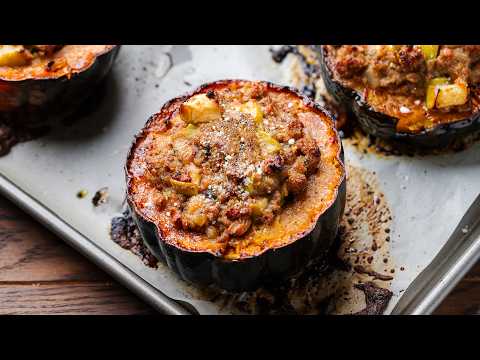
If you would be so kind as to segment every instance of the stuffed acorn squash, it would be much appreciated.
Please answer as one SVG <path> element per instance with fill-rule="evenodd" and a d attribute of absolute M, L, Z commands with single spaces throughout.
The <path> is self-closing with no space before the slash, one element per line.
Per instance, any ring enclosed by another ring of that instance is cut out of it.
<path fill-rule="evenodd" d="M 204 85 L 192 93 L 172 100 L 165 104 L 160 112 L 151 117 L 132 145 L 126 165 L 127 199 L 144 240 L 156 256 L 187 281 L 204 285 L 213 284 L 231 291 L 251 290 L 261 285 L 282 280 L 302 269 L 310 260 L 323 254 L 330 246 L 337 232 L 338 224 L 344 208 L 346 185 L 341 142 L 330 115 L 294 90 L 269 83 L 238 80 L 225 80 Z"/>
<path fill-rule="evenodd" d="M 24 125 L 35 127 L 47 120 L 51 121 L 61 119 L 75 111 L 82 102 L 93 94 L 96 86 L 110 70 L 117 55 L 120 47 L 113 45 L 0 45 L 0 120 L 19 121 Z"/>
<path fill-rule="evenodd" d="M 321 49 L 321 64 L 322 74 L 327 90 L 339 101 L 345 104 L 355 113 L 361 126 L 367 133 L 390 140 L 398 140 L 428 147 L 435 147 L 447 145 L 457 137 L 471 133 L 480 127 L 480 46 L 476 45 L 323 45 Z"/>

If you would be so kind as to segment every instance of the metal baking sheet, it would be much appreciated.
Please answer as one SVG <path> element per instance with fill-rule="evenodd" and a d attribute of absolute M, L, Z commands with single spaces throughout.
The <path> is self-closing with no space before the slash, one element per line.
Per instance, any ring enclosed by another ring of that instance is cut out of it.
<path fill-rule="evenodd" d="M 270 59 L 269 46 L 123 46 L 111 75 L 107 80 L 105 98 L 94 112 L 71 125 L 59 128 L 40 139 L 17 145 L 9 155 L 0 159 L 0 191 L 161 312 L 172 314 L 192 313 L 191 304 L 200 314 L 223 313 L 214 304 L 193 297 L 187 286 L 164 267 L 157 269 L 148 268 L 136 256 L 112 242 L 109 237 L 110 219 L 122 211 L 125 191 L 123 164 L 133 137 L 141 128 L 149 116 L 157 111 L 164 102 L 205 82 L 226 78 L 238 78 L 267 80 L 288 85 L 289 80 L 285 67 L 277 65 Z M 480 234 L 472 230 L 467 238 L 461 231 L 457 237 L 462 246 L 446 246 L 448 261 L 432 262 L 478 193 L 478 179 L 480 175 L 480 146 L 475 146 L 459 154 L 420 158 L 378 158 L 372 155 L 359 154 L 356 150 L 346 146 L 346 157 L 354 164 L 376 172 L 394 214 L 391 251 L 396 264 L 405 266 L 405 271 L 398 271 L 392 284 L 394 296 L 386 313 L 431 313 L 479 256 Z M 95 191 L 107 186 L 110 196 L 108 203 L 96 208 L 90 201 Z M 76 198 L 77 191 L 86 189 L 89 195 L 83 199 Z M 414 281 L 424 268 L 420 281 Z"/>

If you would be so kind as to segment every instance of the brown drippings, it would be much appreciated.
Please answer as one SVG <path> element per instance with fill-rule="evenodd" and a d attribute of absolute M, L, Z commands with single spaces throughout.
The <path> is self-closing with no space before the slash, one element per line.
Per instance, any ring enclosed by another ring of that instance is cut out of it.
<path fill-rule="evenodd" d="M 379 287 L 373 282 L 369 282 L 362 284 L 354 284 L 355 288 L 360 290 L 364 293 L 365 297 L 366 307 L 362 310 L 355 313 L 352 315 L 379 315 L 383 314 L 393 294 L 390 290 Z"/>
<path fill-rule="evenodd" d="M 144 264 L 155 269 L 157 266 L 157 260 L 145 245 L 141 237 L 139 230 L 132 217 L 128 209 L 123 212 L 122 216 L 114 217 L 111 222 L 110 236 L 113 241 L 123 248 L 129 250 L 134 254 L 140 257 Z"/>
<path fill-rule="evenodd" d="M 366 274 L 370 276 L 375 280 L 376 279 L 384 281 L 388 281 L 393 280 L 393 277 L 389 275 L 384 275 L 370 269 L 365 268 L 364 266 L 359 265 L 355 266 L 354 267 L 355 272 L 356 272 L 360 274 Z"/>

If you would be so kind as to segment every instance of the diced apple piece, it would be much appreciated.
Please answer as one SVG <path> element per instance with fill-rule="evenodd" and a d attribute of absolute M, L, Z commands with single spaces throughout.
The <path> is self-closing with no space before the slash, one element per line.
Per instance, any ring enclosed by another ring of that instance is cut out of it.
<path fill-rule="evenodd" d="M 188 123 L 195 124 L 204 123 L 219 119 L 221 116 L 221 110 L 219 105 L 215 99 L 211 99 L 205 94 L 199 94 L 192 97 L 183 103 L 180 108 L 180 113 L 183 120 Z"/>
<path fill-rule="evenodd" d="M 174 134 L 173 138 L 176 139 L 190 139 L 195 136 L 198 132 L 198 128 L 197 126 L 192 124 L 188 124 L 187 126 L 179 130 L 179 131 Z"/>
<path fill-rule="evenodd" d="M 189 168 L 189 174 L 192 180 L 192 183 L 198 186 L 200 185 L 201 179 L 202 178 L 201 171 L 198 167 L 193 164 L 189 164 L 188 170 Z"/>
<path fill-rule="evenodd" d="M 263 113 L 261 108 L 257 101 L 251 100 L 241 105 L 239 110 L 243 113 L 245 113 L 249 114 L 257 125 L 261 125 L 263 120 Z"/>
<path fill-rule="evenodd" d="M 460 82 L 454 84 L 440 85 L 439 87 L 438 94 L 436 100 L 436 108 L 443 108 L 453 106 L 457 106 L 465 104 L 468 100 L 468 88 L 467 84 Z"/>
<path fill-rule="evenodd" d="M 258 217 L 263 215 L 265 209 L 267 208 L 268 204 L 268 199 L 264 197 L 257 199 L 251 204 L 251 208 L 253 216 L 257 216 Z"/>
<path fill-rule="evenodd" d="M 198 185 L 195 184 L 191 182 L 185 182 L 176 180 L 171 178 L 170 181 L 171 186 L 178 192 L 185 195 L 192 196 L 197 194 L 199 189 Z"/>
<path fill-rule="evenodd" d="M 422 51 L 425 61 L 432 60 L 436 58 L 438 53 L 439 47 L 439 45 L 419 45 L 419 46 Z"/>
<path fill-rule="evenodd" d="M 279 151 L 281 148 L 281 146 L 279 142 L 269 134 L 263 130 L 259 130 L 258 132 L 257 130 L 257 135 L 261 149 L 266 151 L 269 154 L 275 153 Z"/>
<path fill-rule="evenodd" d="M 253 177 L 248 177 L 244 179 L 245 191 L 246 191 L 250 194 L 252 194 L 254 191 L 253 181 Z"/>
<path fill-rule="evenodd" d="M 31 58 L 31 55 L 26 51 L 22 45 L 0 45 L 0 66 L 21 66 L 27 64 Z"/>
<path fill-rule="evenodd" d="M 426 96 L 426 100 L 425 101 L 427 109 L 431 109 L 435 107 L 435 104 L 440 84 L 441 85 L 449 84 L 447 83 L 449 82 L 448 78 L 442 77 L 438 77 L 440 78 L 435 78 L 429 81 L 427 88 Z"/>

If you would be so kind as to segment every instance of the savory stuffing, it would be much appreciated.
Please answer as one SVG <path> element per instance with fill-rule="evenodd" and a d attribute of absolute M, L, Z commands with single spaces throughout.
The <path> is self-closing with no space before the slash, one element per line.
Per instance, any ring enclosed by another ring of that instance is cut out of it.
<path fill-rule="evenodd" d="M 156 114 L 151 117 L 132 145 L 126 165 L 128 202 L 138 218 L 154 224 L 162 242 L 191 252 L 207 252 L 215 256 L 230 260 L 246 259 L 291 244 L 312 231 L 319 223 L 319 219 L 334 203 L 345 175 L 341 155 L 341 144 L 332 119 L 327 114 L 293 91 L 269 83 L 238 80 L 220 81 L 203 86 L 190 95 L 171 100 Z"/>
<path fill-rule="evenodd" d="M 64 45 L 0 45 L 0 66 L 10 66 L 12 67 L 29 65 L 33 61 L 40 58 L 45 57 L 50 57 L 57 51 L 61 49 Z"/>
<path fill-rule="evenodd" d="M 438 121 L 447 121 L 455 120 L 448 113 L 463 113 L 471 111 L 479 105 L 476 98 L 477 88 L 480 83 L 480 45 L 330 45 L 325 47 L 330 55 L 331 67 L 342 81 L 351 88 L 363 90 L 368 101 L 382 108 L 387 114 L 396 115 L 400 118 L 400 127 L 421 129 L 426 128 Z"/>
<path fill-rule="evenodd" d="M 171 216 L 176 227 L 187 231 L 198 232 L 217 242 L 228 243 L 246 234 L 254 223 L 272 223 L 288 199 L 303 192 L 306 188 L 308 176 L 317 172 L 320 159 L 320 150 L 314 139 L 307 133 L 298 117 L 299 100 L 279 103 L 274 95 L 267 92 L 260 82 L 253 86 L 223 90 L 214 90 L 195 95 L 182 103 L 177 117 L 165 123 L 165 128 L 176 127 L 175 131 L 167 143 L 157 142 L 147 155 L 146 162 L 150 178 L 158 190 L 153 200 L 159 208 L 173 201 Z"/>
<path fill-rule="evenodd" d="M 30 78 L 46 78 L 63 76 L 64 75 L 69 76 L 73 73 L 81 71 L 90 66 L 97 56 L 112 49 L 114 45 L 0 45 L 0 79 L 5 80 L 22 80 Z"/>

